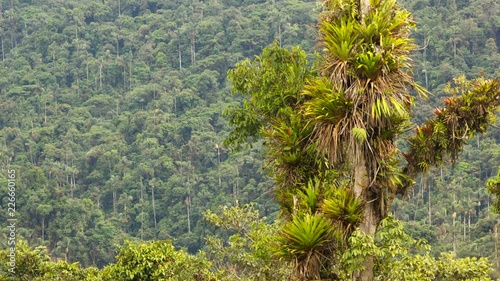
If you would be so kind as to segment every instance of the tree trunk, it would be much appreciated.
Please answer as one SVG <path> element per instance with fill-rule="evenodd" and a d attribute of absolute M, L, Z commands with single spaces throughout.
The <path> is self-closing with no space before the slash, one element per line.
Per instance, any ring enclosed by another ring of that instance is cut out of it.
<path fill-rule="evenodd" d="M 5 59 L 4 45 L 3 38 L 3 34 L 1 37 L 1 41 L 2 57 L 2 63 Z"/>
<path fill-rule="evenodd" d="M 41 236 L 42 240 L 43 241 L 44 241 L 45 231 L 45 216 L 42 216 L 42 238 Z"/>
<path fill-rule="evenodd" d="M 157 227 L 156 210 L 155 207 L 155 195 L 154 190 L 155 186 L 153 184 L 151 187 L 152 203 L 153 212 L 154 224 L 155 230 Z"/>
<path fill-rule="evenodd" d="M 99 89 L 102 89 L 102 75 L 103 63 L 101 58 L 101 61 L 99 65 Z"/>
<path fill-rule="evenodd" d="M 191 205 L 190 184 L 190 180 L 189 175 L 187 179 L 188 187 L 188 192 L 187 196 L 185 200 L 187 211 L 187 221 L 188 233 L 191 233 L 191 220 L 190 216 L 191 212 Z"/>
<path fill-rule="evenodd" d="M 466 239 L 466 225 L 467 227 L 466 219 L 466 215 L 464 212 L 463 223 L 463 240 L 465 243 Z"/>
<path fill-rule="evenodd" d="M 73 172 L 70 179 L 70 197 L 72 198 L 74 197 L 75 181 L 74 172 Z"/>
<path fill-rule="evenodd" d="M 89 77 L 89 64 L 88 53 L 86 53 L 86 79 L 88 83 Z"/>
<path fill-rule="evenodd" d="M 144 240 L 144 209 L 143 192 L 143 178 L 144 177 L 140 176 L 140 191 L 141 213 L 141 240 Z"/>
<path fill-rule="evenodd" d="M 495 260 L 496 268 L 497 270 L 500 266 L 498 251 L 498 247 L 497 242 L 498 244 L 498 222 L 497 222 L 494 227 L 494 238 L 495 256 Z"/>
<path fill-rule="evenodd" d="M 219 191 L 222 188 L 221 183 L 221 157 L 220 148 L 218 144 L 216 144 L 217 152 L 217 157 L 218 173 L 218 179 Z"/>
<path fill-rule="evenodd" d="M 181 42 L 179 29 L 177 29 L 178 46 L 178 55 L 179 67 L 179 71 L 182 71 L 182 59 L 181 46 Z"/>
<path fill-rule="evenodd" d="M 453 255 L 456 256 L 456 231 L 455 227 L 456 221 L 456 213 L 455 211 L 452 215 L 453 219 Z"/>
<path fill-rule="evenodd" d="M 369 180 L 365 157 L 363 155 L 355 166 L 354 177 L 355 181 L 354 186 L 354 192 L 357 198 L 361 199 L 364 203 L 363 220 L 359 228 L 364 233 L 373 237 L 375 234 L 377 227 L 383 216 L 380 209 L 377 206 L 377 198 L 374 198 L 369 189 Z M 374 262 L 373 257 L 367 257 L 364 263 L 364 269 L 359 271 L 354 274 L 353 279 L 355 281 L 372 281 L 374 277 Z"/>
<path fill-rule="evenodd" d="M 11 19 L 11 25 L 10 29 L 11 37 L 11 48 L 13 49 L 16 45 L 16 36 L 15 31 L 16 33 L 15 26 L 15 16 L 12 16 Z M 10 2 L 10 6 L 12 14 L 13 15 L 15 15 L 16 14 L 14 8 L 14 1 L 12 0 Z"/>
<path fill-rule="evenodd" d="M 369 12 L 371 7 L 370 4 L 370 0 L 360 0 L 360 14 L 362 15 L 362 19 Z"/>
<path fill-rule="evenodd" d="M 130 54 L 129 69 L 129 91 L 133 90 L 132 89 L 132 73 L 133 59 L 133 55 L 132 50 L 130 50 Z"/>
<path fill-rule="evenodd" d="M 190 43 L 191 55 L 191 59 L 192 65 L 195 64 L 196 60 L 196 34 L 194 30 L 192 30 L 190 36 Z"/>
<path fill-rule="evenodd" d="M 432 213 L 431 196 L 431 187 L 429 186 L 427 187 L 428 191 L 428 221 L 429 225 L 432 225 Z M 424 180 L 424 181 L 427 186 L 427 176 Z"/>
<path fill-rule="evenodd" d="M 373 194 L 370 190 L 370 181 L 365 158 L 362 154 L 355 165 L 354 176 L 355 183 L 354 184 L 354 192 L 357 198 L 361 199 L 364 203 L 363 220 L 359 228 L 363 232 L 367 235 L 374 236 L 378 225 L 380 222 L 384 214 L 382 214 L 380 209 L 377 205 L 377 194 Z M 353 280 L 356 281 L 372 281 L 374 278 L 374 260 L 372 256 L 368 256 L 364 262 L 364 269 L 354 273 Z M 370 0 L 359 0 L 359 8 L 362 20 L 367 15 L 371 7 Z"/>
<path fill-rule="evenodd" d="M 116 198 L 117 196 L 115 187 L 113 187 L 112 195 L 113 197 L 113 212 L 115 213 L 117 212 L 116 205 Z"/>

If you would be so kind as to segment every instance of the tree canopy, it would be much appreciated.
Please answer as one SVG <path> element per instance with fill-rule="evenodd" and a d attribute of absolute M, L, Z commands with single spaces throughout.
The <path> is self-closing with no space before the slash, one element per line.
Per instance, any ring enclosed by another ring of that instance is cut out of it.
<path fill-rule="evenodd" d="M 343 233 L 327 233 L 324 252 L 343 251 L 360 221 L 358 216 L 347 216 L 345 211 L 360 212 L 354 191 L 326 193 L 331 187 L 352 188 L 353 161 L 334 161 L 314 147 L 321 126 L 342 115 L 315 118 L 334 108 L 352 109 L 353 104 L 345 104 L 347 91 L 333 91 L 333 82 L 325 74 L 328 49 L 319 38 L 330 37 L 330 49 L 342 55 L 342 43 L 334 40 L 335 32 L 353 27 L 351 34 L 364 30 L 348 53 L 348 74 L 367 80 L 387 71 L 393 50 L 368 33 L 388 28 L 384 22 L 370 31 L 364 27 L 354 1 L 329 1 L 329 5 L 344 5 L 334 14 L 312 0 L 178 1 L 165 0 L 69 1 L 42 0 L 34 1 L 0 1 L 0 171 L 0 186 L 6 186 L 7 169 L 17 170 L 17 235 L 29 244 L 20 253 L 37 250 L 47 268 L 55 267 L 49 259 L 58 263 L 59 279 L 83 278 L 80 269 L 90 267 L 90 277 L 108 265 L 119 264 L 117 254 L 123 249 L 145 250 L 152 240 L 171 240 L 160 245 L 172 256 L 210 266 L 207 272 L 219 276 L 216 268 L 225 268 L 225 275 L 251 279 L 253 274 L 276 281 L 276 273 L 292 273 L 286 258 L 280 261 L 265 247 L 271 241 L 252 232 L 257 247 L 246 236 L 227 241 L 235 232 L 211 226 L 202 213 L 208 210 L 215 214 L 220 206 L 241 206 L 250 202 L 267 220 L 258 222 L 262 229 L 273 231 L 303 226 L 306 219 L 297 217 L 297 209 L 308 214 L 308 222 L 335 224 Z M 411 100 L 415 105 L 408 113 L 418 128 L 402 123 L 394 129 L 395 142 L 384 139 L 380 142 L 406 153 L 411 165 L 396 152 L 385 161 L 375 160 L 377 180 L 400 178 L 408 188 L 401 188 L 386 213 L 403 222 L 405 230 L 413 239 L 426 239 L 431 246 L 429 255 L 437 259 L 442 253 L 453 252 L 457 258 L 487 257 L 498 270 L 498 216 L 491 213 L 496 198 L 486 191 L 486 180 L 496 177 L 500 155 L 498 121 L 485 132 L 487 98 L 474 99 L 491 78 L 499 77 L 498 2 L 481 0 L 415 1 L 400 0 L 398 19 L 412 26 L 404 39 L 417 47 L 406 59 L 412 78 L 431 92 L 427 98 L 416 95 L 409 84 Z M 375 128 L 368 126 L 345 130 L 352 145 L 373 146 Z M 467 128 L 471 118 L 458 119 L 445 113 L 464 110 L 471 116 L 484 114 L 482 122 Z M 385 120 L 395 119 L 400 111 L 386 113 L 382 98 L 375 113 Z M 323 11 L 322 20 L 344 17 L 344 26 L 333 21 L 326 25 L 318 25 L 318 14 Z M 0 221 L 7 220 L 7 196 L 0 198 Z M 232 152 L 229 143 L 238 143 L 243 147 L 253 142 L 253 147 Z M 343 257 L 334 253 L 319 264 L 331 264 Z M 7 228 L 0 229 L 2 250 L 6 248 Z M 380 55 L 380 64 L 356 68 Z M 247 77 L 246 82 L 235 85 L 225 78 L 229 70 L 232 81 Z M 348 156 L 349 144 L 340 143 L 340 155 Z M 282 250 L 295 246 L 287 239 L 281 240 Z M 218 237 L 218 244 L 208 245 L 207 236 Z M 372 116 L 371 108 L 364 108 L 360 116 Z M 25 278 L 51 280 L 44 274 Z M 404 18 L 403 6 L 415 17 Z M 484 132 L 465 142 L 471 132 Z M 300 248 L 297 262 L 308 249 Z M 463 151 L 457 155 L 448 154 L 457 148 Z M 447 165 L 449 157 L 455 159 L 455 165 Z M 458 97 L 461 92 L 469 93 L 469 98 Z M 278 218 L 284 224 L 270 226 Z M 202 249 L 207 256 L 194 257 Z M 393 16 L 380 13 L 370 18 Z M 448 108 L 436 115 L 435 108 Z M 467 80 L 452 80 L 465 74 Z M 450 81 L 452 92 L 444 91 Z M 123 247 L 126 239 L 134 242 Z M 493 184 L 487 188 L 496 194 Z M 232 90 L 243 95 L 229 95 Z M 252 246 L 261 250 L 253 254 Z M 389 98 L 386 106 L 394 106 Z"/>

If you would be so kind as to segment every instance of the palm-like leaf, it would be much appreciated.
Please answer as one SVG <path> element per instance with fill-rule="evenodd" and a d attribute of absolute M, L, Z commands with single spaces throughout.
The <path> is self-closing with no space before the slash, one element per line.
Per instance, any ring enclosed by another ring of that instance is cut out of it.
<path fill-rule="evenodd" d="M 357 61 L 355 62 L 355 66 L 358 71 L 362 77 L 371 78 L 376 78 L 381 70 L 383 65 L 383 59 L 381 54 L 375 54 L 371 52 L 362 53 L 357 56 Z"/>
<path fill-rule="evenodd" d="M 296 214 L 293 218 L 292 221 L 285 225 L 282 231 L 281 236 L 284 248 L 291 254 L 299 258 L 308 256 L 311 251 L 317 251 L 329 241 L 328 235 L 330 227 L 327 220 L 319 215 L 306 214 L 302 216 Z"/>
<path fill-rule="evenodd" d="M 303 205 L 305 205 L 309 212 L 311 213 L 315 213 L 318 207 L 319 200 L 321 195 L 321 182 L 318 180 L 314 180 L 310 179 L 304 188 L 298 191 L 298 195 Z"/>
<path fill-rule="evenodd" d="M 339 25 L 333 25 L 328 22 L 322 22 L 323 28 L 328 31 L 325 35 L 324 39 L 324 43 L 329 52 L 340 60 L 345 61 L 349 61 L 352 51 L 355 51 L 360 43 L 355 33 L 356 25 L 350 24 L 346 21 L 342 21 Z"/>
<path fill-rule="evenodd" d="M 409 12 L 398 8 L 395 0 L 371 1 L 372 9 L 361 19 L 351 11 L 358 8 L 332 0 L 324 2 L 327 9 L 325 17 L 329 23 L 323 23 L 320 29 L 326 50 L 322 72 L 323 76 L 328 78 L 331 85 L 330 90 L 323 90 L 328 83 L 319 78 L 306 83 L 304 111 L 314 128 L 313 139 L 319 153 L 327 156 L 333 164 L 342 163 L 349 159 L 353 165 L 366 165 L 369 180 L 374 188 L 385 186 L 384 180 L 394 181 L 394 177 L 387 177 L 388 171 L 385 176 L 377 177 L 378 172 L 391 170 L 387 165 L 392 162 L 396 148 L 393 138 L 408 127 L 409 113 L 413 100 L 408 88 L 412 87 L 425 96 L 425 93 L 414 81 L 408 70 L 411 65 L 410 52 L 415 47 L 408 35 L 414 25 Z M 352 48 L 348 52 L 344 49 L 345 45 Z M 329 11 L 335 8 L 345 11 Z"/>
<path fill-rule="evenodd" d="M 334 196 L 323 201 L 321 208 L 326 217 L 331 218 L 333 221 L 338 223 L 344 231 L 346 239 L 350 235 L 361 222 L 363 218 L 363 210 L 364 206 L 362 202 L 356 198 L 355 194 L 349 189 L 336 189 L 334 195 Z"/>
<path fill-rule="evenodd" d="M 277 254 L 282 257 L 293 260 L 297 270 L 297 274 L 302 278 L 312 277 L 313 278 L 319 278 L 323 262 L 329 258 L 323 254 L 328 246 L 331 239 L 330 232 L 331 234 L 330 226 L 327 220 L 318 214 L 306 214 L 304 215 L 294 215 L 291 221 L 285 224 L 277 239 L 279 244 Z"/>

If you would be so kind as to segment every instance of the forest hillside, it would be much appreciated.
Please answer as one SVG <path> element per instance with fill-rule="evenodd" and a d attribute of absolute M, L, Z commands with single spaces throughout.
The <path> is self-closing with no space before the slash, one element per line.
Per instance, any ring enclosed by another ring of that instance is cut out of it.
<path fill-rule="evenodd" d="M 11 0 L 0 2 L 0 165 L 0 186 L 7 186 L 8 169 L 17 170 L 16 208 L 18 223 L 17 232 L 31 247 L 45 246 L 51 259 L 100 268 L 117 261 L 118 246 L 127 241 L 171 240 L 175 247 L 192 254 L 207 247 L 206 236 L 224 233 L 202 214 L 208 210 L 217 212 L 219 206 L 242 206 L 249 202 L 271 224 L 278 216 L 279 208 L 269 192 L 275 184 L 263 166 L 262 141 L 249 148 L 233 152 L 223 144 L 231 129 L 223 115 L 225 109 L 241 103 L 241 96 L 231 95 L 232 85 L 226 79 L 228 71 L 245 58 L 252 59 L 273 42 L 287 49 L 300 45 L 311 62 L 319 50 L 317 24 L 321 7 L 316 0 L 218 0 L 214 1 L 134 0 L 101 1 Z M 496 175 L 500 162 L 500 125 L 497 121 L 486 134 L 477 136 L 465 147 L 457 163 L 432 170 L 414 186 L 408 194 L 396 199 L 391 210 L 392 216 L 402 222 L 407 233 L 414 239 L 425 239 L 432 248 L 432 256 L 451 251 L 458 257 L 487 257 L 499 270 L 498 227 L 499 217 L 492 212 L 492 198 L 485 188 L 486 180 Z M 419 47 L 412 54 L 414 79 L 431 92 L 428 99 L 417 97 L 412 121 L 421 125 L 443 99 L 445 85 L 457 76 L 496 78 L 500 77 L 500 4 L 494 0 L 403 0 L 399 3 L 413 14 L 418 27 L 411 35 Z M 0 221 L 7 221 L 7 197 L 1 196 Z M 7 244 L 8 229 L 2 227 L 0 244 Z"/>

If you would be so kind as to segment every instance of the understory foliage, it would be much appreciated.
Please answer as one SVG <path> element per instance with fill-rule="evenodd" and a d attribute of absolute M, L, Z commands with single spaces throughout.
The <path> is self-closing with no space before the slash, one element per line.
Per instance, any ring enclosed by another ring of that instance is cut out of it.
<path fill-rule="evenodd" d="M 194 254 L 205 244 L 203 237 L 208 234 L 201 212 L 226 204 L 255 202 L 264 206 L 265 215 L 273 216 L 278 207 L 265 193 L 272 184 L 269 178 L 259 173 L 263 157 L 257 152 L 258 146 L 252 150 L 230 155 L 222 143 L 230 130 L 222 114 L 223 108 L 238 101 L 227 94 L 230 90 L 226 79 L 227 71 L 239 60 L 259 53 L 276 38 L 284 48 L 300 44 L 308 51 L 313 44 L 314 30 L 311 24 L 315 17 L 315 0 L 256 1 L 252 0 L 190 1 L 156 0 L 149 1 L 55 0 L 2 0 L 0 8 L 0 186 L 6 186 L 7 169 L 17 170 L 16 186 L 23 191 L 16 194 L 18 230 L 33 246 L 45 246 L 52 257 L 101 268 L 114 261 L 116 250 L 126 240 L 142 240 L 171 239 L 176 247 L 182 247 Z M 1 208 L 7 207 L 7 197 L 3 196 L 0 201 Z M 0 229 L 0 242 L 7 233 L 7 229 Z M 0 221 L 7 220 L 7 213 L 1 211 Z"/>
<path fill-rule="evenodd" d="M 101 280 L 106 281 L 113 281 L 117 280 L 130 281 L 140 280 L 143 281 L 166 280 L 177 281 L 196 281 L 200 280 L 207 281 L 217 280 L 217 275 L 210 271 L 211 263 L 205 257 L 203 253 L 199 253 L 197 256 L 191 255 L 182 250 L 176 250 L 170 241 L 163 241 L 127 243 L 123 246 L 116 258 L 117 262 L 106 267 L 101 271 L 100 276 Z"/>
<path fill-rule="evenodd" d="M 207 244 L 207 255 L 210 260 L 214 264 L 214 268 L 224 272 L 224 280 L 273 280 L 278 281 L 283 280 L 287 280 L 291 273 L 291 266 L 287 263 L 279 260 L 275 258 L 273 249 L 276 244 L 276 237 L 279 227 L 278 221 L 271 224 L 266 223 L 266 218 L 261 217 L 259 212 L 254 204 L 246 204 L 246 205 L 230 207 L 220 207 L 217 212 L 207 211 L 204 214 L 205 219 L 218 230 L 219 235 L 213 235 L 206 238 Z"/>
<path fill-rule="evenodd" d="M 65 261 L 52 261 L 47 251 L 46 247 L 40 246 L 33 249 L 27 244 L 26 240 L 18 238 L 16 245 L 15 264 L 14 273 L 8 271 L 13 265 L 9 264 L 10 258 L 6 255 L 10 254 L 10 249 L 1 250 L 0 265 L 0 280 L 3 281 L 55 281 L 101 281 L 98 277 L 99 272 L 97 268 L 92 267 L 84 269 L 81 268 L 78 263 L 69 263 Z"/>
<path fill-rule="evenodd" d="M 207 254 L 201 253 L 194 255 L 175 249 L 169 241 L 143 242 L 126 242 L 116 257 L 117 261 L 100 270 L 94 267 L 83 269 L 76 263 L 70 264 L 64 261 L 55 262 L 51 261 L 45 247 L 30 248 L 24 240 L 20 240 L 17 247 L 16 273 L 7 275 L 6 250 L 1 251 L 0 281 L 20 281 L 24 280 L 45 281 L 100 281 L 107 280 L 120 281 L 145 280 L 226 281 L 238 280 L 253 281 L 281 281 L 296 280 L 292 264 L 281 260 L 284 242 L 276 243 L 276 236 L 281 231 L 288 231 L 296 227 L 304 231 L 301 238 L 281 237 L 289 242 L 295 239 L 306 239 L 311 242 L 310 246 L 317 248 L 327 237 L 311 236 L 311 224 L 323 229 L 328 225 L 323 217 L 307 215 L 301 220 L 291 222 L 267 224 L 253 205 L 222 207 L 216 213 L 208 211 L 204 214 L 207 221 L 222 232 L 207 238 Z M 375 280 L 399 281 L 432 280 L 444 281 L 489 280 L 488 273 L 490 266 L 486 259 L 467 258 L 457 259 L 451 253 L 447 253 L 436 259 L 430 255 L 430 246 L 424 241 L 416 241 L 405 233 L 402 223 L 389 216 L 381 222 L 381 227 L 375 239 L 356 230 L 350 236 L 348 242 L 350 246 L 338 259 L 334 270 L 339 276 L 331 280 L 348 280 L 359 267 L 364 258 L 368 255 L 375 256 Z M 309 255 L 310 259 L 323 258 L 310 253 L 306 247 L 296 248 L 297 258 Z M 301 268 L 308 271 L 310 266 Z"/>

